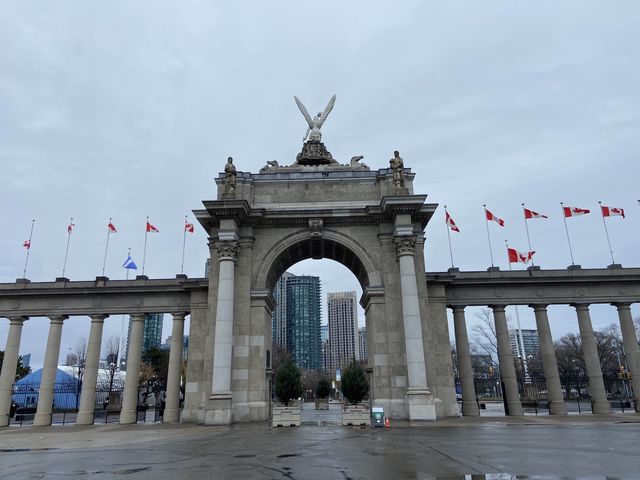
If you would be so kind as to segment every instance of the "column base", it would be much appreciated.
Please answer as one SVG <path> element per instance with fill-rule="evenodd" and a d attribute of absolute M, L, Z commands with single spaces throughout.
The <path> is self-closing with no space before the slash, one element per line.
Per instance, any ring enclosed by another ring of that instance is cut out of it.
<path fill-rule="evenodd" d="M 165 408 L 163 416 L 163 423 L 175 423 L 180 422 L 180 410 L 179 408 L 175 408 L 169 409 Z"/>
<path fill-rule="evenodd" d="M 567 410 L 565 402 L 563 400 L 560 400 L 556 401 L 549 401 L 549 414 L 552 415 L 567 415 Z"/>
<path fill-rule="evenodd" d="M 478 416 L 480 415 L 480 411 L 478 405 L 476 401 L 466 401 L 468 402 L 463 401 L 462 404 L 462 415 L 465 416 Z"/>
<path fill-rule="evenodd" d="M 416 421 L 436 421 L 436 410 L 434 397 L 429 389 L 408 389 L 406 396 L 406 401 L 409 419 L 411 422 Z"/>
<path fill-rule="evenodd" d="M 520 400 L 516 400 L 518 401 L 507 401 L 507 403 L 509 411 L 509 416 L 523 416 L 524 414 L 524 410 L 522 406 L 522 404 Z"/>
<path fill-rule="evenodd" d="M 76 420 L 76 425 L 92 425 L 94 422 L 94 412 L 78 412 Z"/>
<path fill-rule="evenodd" d="M 231 406 L 232 398 L 231 394 L 211 394 L 208 400 L 205 408 L 204 421 L 204 425 L 230 425 L 232 422 L 232 411 Z"/>
<path fill-rule="evenodd" d="M 133 424 L 137 423 L 137 411 L 135 410 L 121 410 L 118 424 Z"/>
<path fill-rule="evenodd" d="M 611 409 L 610 404 L 607 400 L 597 400 L 591 402 L 592 404 L 592 413 L 595 414 L 609 414 L 611 413 Z"/>
<path fill-rule="evenodd" d="M 9 414 L 3 413 L 4 414 L 0 414 L 0 427 L 6 427 L 9 425 L 10 421 L 10 419 Z"/>
<path fill-rule="evenodd" d="M 37 413 L 36 411 L 33 422 L 33 426 L 50 426 L 52 422 L 52 414 L 50 413 Z"/>

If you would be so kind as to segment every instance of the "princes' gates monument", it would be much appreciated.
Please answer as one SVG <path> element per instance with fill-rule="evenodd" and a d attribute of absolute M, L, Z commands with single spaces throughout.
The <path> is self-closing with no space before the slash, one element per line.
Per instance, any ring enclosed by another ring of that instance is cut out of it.
<path fill-rule="evenodd" d="M 217 199 L 203 201 L 203 208 L 193 212 L 209 236 L 210 264 L 208 278 L 150 279 L 142 275 L 133 280 L 111 280 L 105 277 L 84 281 L 30 282 L 24 278 L 10 284 L 0 284 L 0 316 L 11 320 L 0 381 L 0 425 L 8 425 L 13 381 L 23 323 L 31 317 L 48 317 L 51 323 L 34 426 L 51 423 L 53 389 L 63 321 L 71 315 L 90 315 L 91 327 L 77 424 L 93 423 L 95 388 L 103 325 L 109 315 L 131 314 L 132 322 L 125 388 L 120 423 L 135 423 L 144 313 L 172 313 L 173 325 L 164 420 L 202 423 L 212 425 L 267 420 L 271 413 L 271 319 L 275 304 L 272 293 L 279 276 L 300 260 L 327 258 L 341 263 L 352 271 L 364 291 L 360 302 L 365 311 L 372 402 L 394 419 L 432 420 L 461 414 L 455 394 L 446 308 L 453 309 L 463 415 L 478 415 L 464 313 L 465 306 L 490 306 L 493 310 L 501 374 L 509 415 L 523 414 L 504 312 L 507 305 L 525 305 L 534 309 L 551 414 L 566 414 L 547 313 L 549 304 L 570 304 L 576 309 L 594 414 L 609 410 L 588 305 L 605 302 L 617 308 L 635 394 L 636 406 L 640 405 L 640 356 L 629 304 L 640 301 L 640 269 L 588 269 L 462 272 L 425 273 L 424 230 L 438 206 L 413 189 L 414 172 L 404 166 L 399 152 L 394 152 L 389 168 L 369 169 L 358 155 L 345 165 L 337 162 L 321 141 L 320 130 L 333 106 L 335 96 L 324 111 L 312 118 L 299 100 L 295 98 L 309 126 L 301 152 L 291 166 L 270 162 L 258 173 L 238 172 L 231 157 L 217 180 Z M 184 407 L 180 410 L 180 372 L 185 316 L 191 315 Z"/>

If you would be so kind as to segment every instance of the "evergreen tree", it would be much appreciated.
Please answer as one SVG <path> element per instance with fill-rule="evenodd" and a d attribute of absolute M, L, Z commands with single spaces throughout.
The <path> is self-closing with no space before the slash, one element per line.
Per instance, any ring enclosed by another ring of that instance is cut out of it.
<path fill-rule="evenodd" d="M 317 386 L 315 392 L 318 398 L 324 399 L 328 397 L 330 393 L 331 389 L 331 385 L 326 377 L 322 377 L 319 381 Z"/>
<path fill-rule="evenodd" d="M 342 373 L 341 388 L 342 393 L 349 403 L 354 404 L 360 403 L 367 395 L 369 390 L 369 386 L 365 371 L 361 365 L 354 360 Z"/>
<path fill-rule="evenodd" d="M 274 391 L 277 398 L 286 406 L 294 399 L 298 398 L 303 392 L 303 386 L 301 380 L 301 375 L 298 369 L 290 358 L 283 362 L 277 371 L 274 381 Z"/>

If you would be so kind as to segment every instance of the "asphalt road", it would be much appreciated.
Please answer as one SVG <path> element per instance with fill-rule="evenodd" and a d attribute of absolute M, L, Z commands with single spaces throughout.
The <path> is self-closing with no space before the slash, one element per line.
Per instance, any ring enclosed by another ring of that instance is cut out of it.
<path fill-rule="evenodd" d="M 592 421 L 567 417 L 544 420 L 526 417 L 518 420 L 460 419 L 420 427 L 394 426 L 390 429 L 349 428 L 332 425 L 274 429 L 264 425 L 236 425 L 231 428 L 159 424 L 36 427 L 11 427 L 0 431 L 0 479 L 130 478 L 143 479 L 341 479 L 394 479 L 483 480 L 519 478 L 572 479 L 640 479 L 640 415 L 612 415 Z"/>

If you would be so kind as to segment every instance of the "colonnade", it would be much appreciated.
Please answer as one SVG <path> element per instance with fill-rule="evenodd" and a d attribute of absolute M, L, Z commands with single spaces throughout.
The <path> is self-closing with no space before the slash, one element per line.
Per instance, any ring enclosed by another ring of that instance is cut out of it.
<path fill-rule="evenodd" d="M 593 414 L 605 414 L 611 411 L 604 384 L 596 342 L 589 311 L 589 304 L 572 304 L 576 311 L 583 352 L 591 395 L 592 410 Z M 567 411 L 561 386 L 546 304 L 529 305 L 534 311 L 539 341 L 539 348 L 546 385 L 550 415 L 566 415 Z M 510 343 L 505 312 L 506 305 L 488 305 L 493 310 L 500 372 L 504 388 L 505 399 L 510 415 L 523 415 L 523 409 L 519 394 L 512 351 Z M 462 393 L 463 416 L 479 415 L 474 382 L 465 316 L 465 306 L 450 306 L 453 312 L 457 355 Z M 628 369 L 630 371 L 636 411 L 640 411 L 640 352 L 629 303 L 615 303 L 618 312 Z"/>
<path fill-rule="evenodd" d="M 66 315 L 49 316 L 50 324 L 39 390 L 37 407 L 33 423 L 34 427 L 50 425 L 52 421 L 52 411 L 63 323 L 69 317 Z M 104 322 L 108 315 L 102 314 L 90 315 L 91 324 L 86 353 L 83 381 L 76 423 L 80 425 L 93 425 L 96 399 L 96 387 L 97 383 Z M 137 423 L 138 394 L 145 314 L 131 314 L 132 325 L 130 334 L 125 385 L 119 423 L 124 424 Z M 10 318 L 10 324 L 2 367 L 0 374 L 0 426 L 7 426 L 10 421 L 10 411 L 23 324 L 29 317 L 19 316 Z M 172 339 L 170 349 L 164 422 L 178 422 L 180 418 L 179 402 L 180 398 L 180 382 L 183 351 L 184 321 L 188 312 L 174 312 L 173 317 Z"/>

